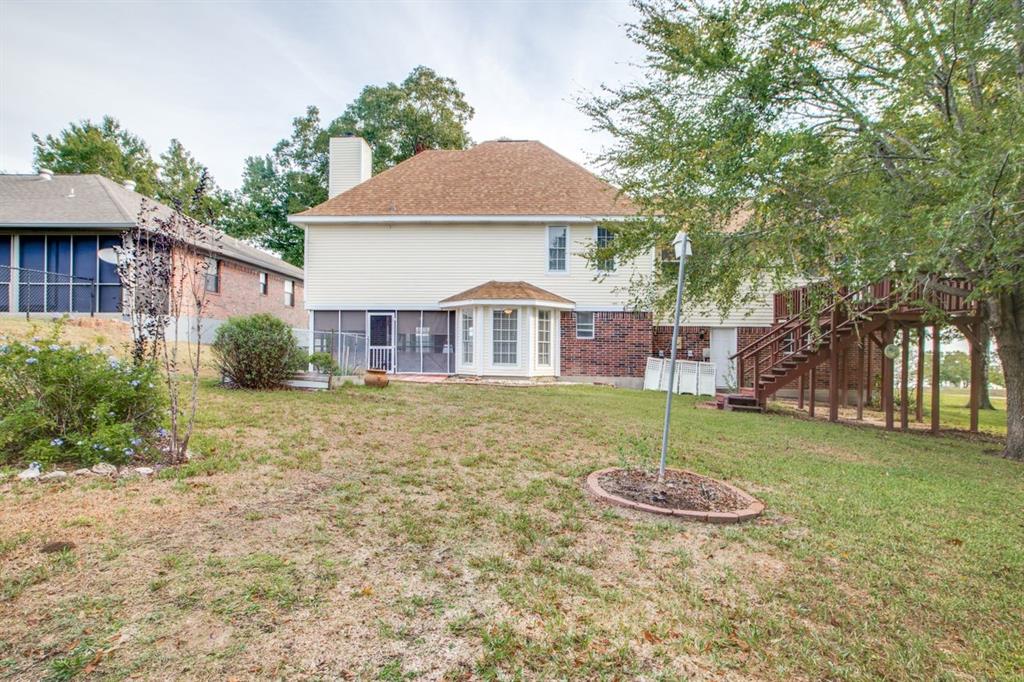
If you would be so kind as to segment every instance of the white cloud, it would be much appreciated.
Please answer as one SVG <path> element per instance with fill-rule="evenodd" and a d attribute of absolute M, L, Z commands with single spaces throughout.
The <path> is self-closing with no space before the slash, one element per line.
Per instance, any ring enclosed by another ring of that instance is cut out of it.
<path fill-rule="evenodd" d="M 575 97 L 604 83 L 617 84 L 628 78 L 639 51 L 626 37 L 623 24 L 634 18 L 633 10 L 624 3 L 501 2 L 317 3 L 313 2 L 217 3 L 24 2 L 1 0 L 0 5 L 0 171 L 31 172 L 32 133 L 55 133 L 72 121 L 111 114 L 148 142 L 156 156 L 176 136 L 205 164 L 224 187 L 238 186 L 244 157 L 268 153 L 275 142 L 289 133 L 291 120 L 311 104 L 319 106 L 325 120 L 335 117 L 363 86 L 401 80 L 415 66 L 422 63 L 456 80 L 477 112 L 469 130 L 476 141 L 502 136 L 539 139 L 575 160 L 585 163 L 602 142 L 576 107 Z"/>

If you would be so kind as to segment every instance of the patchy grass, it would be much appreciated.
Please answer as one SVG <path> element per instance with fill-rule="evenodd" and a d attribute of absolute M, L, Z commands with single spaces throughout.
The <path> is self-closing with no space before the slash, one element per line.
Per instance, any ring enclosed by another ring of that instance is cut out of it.
<path fill-rule="evenodd" d="M 582 477 L 595 468 L 656 458 L 663 403 L 659 394 L 594 387 L 513 388 L 398 384 L 381 391 L 352 386 L 330 393 L 228 391 L 205 382 L 193 463 L 153 480 L 57 487 L 11 484 L 0 487 L 0 676 L 65 679 L 77 676 L 166 678 L 549 679 L 1009 679 L 1024 676 L 1024 526 L 1020 522 L 1024 468 L 988 454 L 992 443 L 828 425 L 779 414 L 753 415 L 695 409 L 685 397 L 674 412 L 671 463 L 738 484 L 767 502 L 769 513 L 756 524 L 725 528 L 634 517 L 592 504 L 581 490 Z M 39 554 L 39 546 L 54 539 L 75 542 L 75 550 L 55 557 Z"/>

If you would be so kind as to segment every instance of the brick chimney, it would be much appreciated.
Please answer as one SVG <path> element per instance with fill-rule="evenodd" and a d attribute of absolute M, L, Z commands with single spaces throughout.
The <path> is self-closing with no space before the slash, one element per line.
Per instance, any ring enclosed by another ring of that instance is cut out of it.
<path fill-rule="evenodd" d="M 333 197 L 369 179 L 372 173 L 372 150 L 363 138 L 350 134 L 340 137 L 333 137 L 329 141 L 328 198 Z"/>

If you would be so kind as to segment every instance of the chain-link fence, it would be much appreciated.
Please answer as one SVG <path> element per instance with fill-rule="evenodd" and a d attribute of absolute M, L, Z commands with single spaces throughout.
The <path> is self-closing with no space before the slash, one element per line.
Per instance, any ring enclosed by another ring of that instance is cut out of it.
<path fill-rule="evenodd" d="M 76 313 L 93 315 L 97 312 L 119 312 L 121 308 L 121 288 L 119 284 L 100 284 L 94 278 L 82 277 L 63 273 L 4 265 L 0 265 L 0 313 L 24 313 L 28 318 L 33 313 Z"/>

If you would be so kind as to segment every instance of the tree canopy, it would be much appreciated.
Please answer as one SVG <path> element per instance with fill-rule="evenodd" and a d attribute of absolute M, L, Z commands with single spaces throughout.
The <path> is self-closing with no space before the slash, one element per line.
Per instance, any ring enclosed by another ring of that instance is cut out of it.
<path fill-rule="evenodd" d="M 158 185 L 157 166 L 146 143 L 139 137 L 122 128 L 119 122 L 111 116 L 104 116 L 99 124 L 86 120 L 71 124 L 56 135 L 48 134 L 44 138 L 34 133 L 34 161 L 37 168 L 46 168 L 58 173 L 99 174 L 118 182 L 134 180 L 138 192 L 153 197 Z"/>
<path fill-rule="evenodd" d="M 139 193 L 179 208 L 189 216 L 207 223 L 217 222 L 229 197 L 217 188 L 203 165 L 197 161 L 178 139 L 172 139 L 167 150 L 155 162 L 147 144 L 138 136 L 123 128 L 117 119 L 106 115 L 100 124 L 87 120 L 71 124 L 56 135 L 33 135 L 35 164 L 37 168 L 47 168 L 57 173 L 98 174 L 120 183 L 132 179 Z"/>
<path fill-rule="evenodd" d="M 410 157 L 419 150 L 431 148 L 464 149 L 472 143 L 466 128 L 474 113 L 453 79 L 441 76 L 428 67 L 418 66 L 401 84 L 391 83 L 381 86 L 367 86 L 342 114 L 326 125 L 322 124 L 319 108 L 308 106 L 305 114 L 293 120 L 291 137 L 278 141 L 270 155 L 249 157 L 245 162 L 242 188 L 235 194 L 235 204 L 221 224 L 232 235 L 255 240 L 263 246 L 277 251 L 288 261 L 301 266 L 303 261 L 303 234 L 301 229 L 287 223 L 286 216 L 326 201 L 329 138 L 352 132 L 366 139 L 373 152 L 373 171 L 378 173 Z"/>
<path fill-rule="evenodd" d="M 645 218 L 623 226 L 608 255 L 633 255 L 668 242 L 680 225 L 691 233 L 694 255 L 687 268 L 687 296 L 727 307 L 743 299 L 751 283 L 781 287 L 799 277 L 855 288 L 889 277 L 905 292 L 925 277 L 956 276 L 970 279 L 987 308 L 1007 380 L 1009 424 L 1008 454 L 1024 458 L 1024 134 L 1024 19 L 1020 0 L 970 0 L 959 3 L 896 2 L 864 3 L 857 0 L 723 0 L 676 3 L 638 1 L 641 18 L 629 33 L 647 52 L 643 79 L 582 103 L 597 125 L 616 140 L 603 156 L 610 175 L 642 208 Z M 665 280 L 645 282 L 643 287 L 665 294 L 671 273 L 661 273 Z"/>

